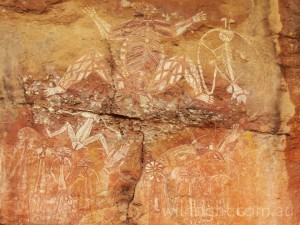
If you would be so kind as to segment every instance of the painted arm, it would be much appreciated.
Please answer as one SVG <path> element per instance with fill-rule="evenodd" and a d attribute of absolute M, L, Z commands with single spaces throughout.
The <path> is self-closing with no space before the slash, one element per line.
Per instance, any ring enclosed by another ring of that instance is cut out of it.
<path fill-rule="evenodd" d="M 206 19 L 206 14 L 203 12 L 201 12 L 186 20 L 178 22 L 174 25 L 175 32 L 175 36 L 178 36 L 182 34 L 188 30 L 192 25 L 199 22 L 207 20 Z"/>
<path fill-rule="evenodd" d="M 92 18 L 93 21 L 96 25 L 100 33 L 103 38 L 107 39 L 111 30 L 111 25 L 109 24 L 104 20 L 98 16 L 94 8 L 90 6 L 88 6 L 84 8 L 83 11 L 85 13 Z"/>
<path fill-rule="evenodd" d="M 167 23 L 169 22 L 156 21 L 156 30 L 160 35 L 168 37 L 176 37 L 184 33 L 193 25 L 202 21 L 205 21 L 206 19 L 206 14 L 203 12 L 201 12 L 185 20 L 177 22 L 178 23 L 173 24 Z"/>

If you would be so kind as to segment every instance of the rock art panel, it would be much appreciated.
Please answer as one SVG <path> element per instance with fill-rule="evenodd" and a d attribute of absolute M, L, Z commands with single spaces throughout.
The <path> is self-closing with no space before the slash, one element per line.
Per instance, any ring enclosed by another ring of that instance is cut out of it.
<path fill-rule="evenodd" d="M 273 150 L 268 151 L 264 146 L 260 146 L 260 140 L 267 139 L 270 144 L 279 150 L 284 148 L 286 139 L 276 140 L 264 135 L 260 137 L 250 132 L 243 132 L 236 126 L 231 130 L 219 130 L 211 131 L 192 128 L 178 131 L 173 130 L 173 134 L 160 140 L 148 140 L 145 150 L 147 154 L 142 176 L 137 185 L 135 197 L 130 206 L 130 221 L 134 224 L 199 224 L 203 225 L 224 224 L 260 224 L 266 224 L 272 221 L 291 221 L 293 209 L 289 203 L 283 209 L 278 202 L 269 203 L 261 201 L 262 196 L 268 195 L 272 199 L 278 194 L 283 184 L 274 184 L 271 180 L 278 176 L 286 176 L 280 173 L 271 175 L 266 171 L 272 168 L 280 169 L 284 165 L 269 158 Z M 261 161 L 270 161 L 269 169 L 265 168 Z M 272 176 L 269 181 L 259 179 L 266 176 Z M 153 129 L 144 131 L 152 133 Z"/>
<path fill-rule="evenodd" d="M 159 37 L 176 37 L 187 31 L 193 24 L 206 20 L 206 14 L 202 12 L 186 20 L 175 23 L 159 20 L 150 19 L 158 11 L 154 6 L 147 4 L 127 3 L 134 8 L 137 13 L 141 13 L 142 17 L 134 19 L 118 26 L 113 27 L 97 15 L 96 11 L 91 7 L 86 7 L 83 11 L 92 18 L 98 29 L 102 37 L 111 41 L 122 41 L 119 57 L 115 57 L 114 62 L 116 69 L 114 76 L 115 86 L 117 90 L 126 95 L 141 94 L 144 96 L 148 94 L 155 94 L 163 91 L 170 85 L 177 82 L 182 77 L 190 76 L 187 81 L 193 85 L 195 78 L 194 78 L 196 70 L 192 62 L 184 57 L 172 57 L 168 59 L 165 54 Z M 46 90 L 46 95 L 49 96 L 54 94 L 63 92 L 72 85 L 79 82 L 94 72 L 98 74 L 105 82 L 112 83 L 109 79 L 110 65 L 105 62 L 105 60 L 100 53 L 94 53 L 92 61 L 90 55 L 84 56 L 75 62 L 74 65 L 70 66 L 66 73 L 59 82 L 57 87 Z M 206 102 L 210 101 L 208 96 L 201 97 L 202 93 L 198 95 Z"/>
<path fill-rule="evenodd" d="M 68 112 L 54 113 L 49 113 L 40 114 L 32 114 L 34 123 L 17 129 L 16 133 L 7 132 L 2 140 L 1 158 L 2 178 L 5 183 L 5 187 L 1 189 L 1 201 L 4 205 L 3 218 L 3 224 L 95 224 L 109 221 L 108 219 L 121 223 L 125 221 L 128 204 L 134 188 L 134 181 L 139 178 L 141 145 L 142 139 L 141 134 L 123 130 L 121 135 L 121 128 L 108 125 L 109 118 L 104 118 L 94 114 L 85 112 L 72 114 Z M 40 122 L 40 121 L 50 120 L 50 124 Z M 17 122 L 10 127 L 17 126 Z M 13 134 L 17 137 L 12 139 Z M 64 119 L 59 118 L 61 115 Z"/>
<path fill-rule="evenodd" d="M 185 19 L 179 16 L 170 17 L 167 13 L 151 4 L 121 1 L 121 5 L 124 11 L 131 9 L 134 13 L 128 21 L 117 24 L 112 24 L 100 16 L 93 6 L 82 6 L 82 16 L 91 18 L 100 34 L 99 39 L 107 43 L 109 52 L 101 51 L 91 51 L 76 58 L 62 74 L 57 73 L 54 66 L 47 65 L 47 72 L 49 76 L 47 80 L 32 80 L 30 76 L 24 76 L 27 98 L 33 101 L 50 101 L 52 105 L 65 105 L 74 109 L 87 110 L 102 113 L 113 113 L 131 117 L 154 119 L 158 117 L 168 120 L 174 120 L 178 115 L 182 122 L 189 124 L 204 124 L 206 115 L 210 115 L 209 120 L 220 121 L 227 121 L 229 127 L 233 125 L 232 117 L 239 117 L 246 128 L 252 128 L 252 123 L 257 124 L 260 130 L 275 130 L 277 125 L 274 121 L 275 114 L 270 117 L 264 116 L 276 107 L 274 97 L 278 88 L 278 69 L 274 60 L 272 65 L 272 57 L 263 55 L 263 43 L 246 34 L 234 31 L 233 24 L 240 22 L 229 18 L 219 18 L 219 28 L 209 29 L 205 28 L 209 12 L 199 12 Z M 203 33 L 197 41 L 191 44 L 193 48 L 189 54 L 178 52 L 171 55 L 165 47 L 165 42 L 172 42 L 196 30 Z M 196 114 L 197 122 L 187 109 L 191 108 Z M 261 124 L 261 120 L 267 121 L 267 124 Z M 259 101 L 261 105 L 257 107 Z"/>
<path fill-rule="evenodd" d="M 295 175 L 294 166 L 287 166 L 285 155 L 291 161 L 294 155 L 284 151 L 289 130 L 287 122 L 295 113 L 276 58 L 278 53 L 277 38 L 281 27 L 275 1 L 240 1 L 237 5 L 233 0 L 217 1 L 172 0 L 163 2 L 158 0 L 136 1 L 119 0 L 109 1 L 80 1 L 33 0 L 0 2 L 0 49 L 0 134 L 0 224 L 56 225 L 137 224 L 159 225 L 178 224 L 221 225 L 242 224 L 270 224 L 293 225 L 297 220 L 294 216 L 297 200 L 287 194 L 288 187 L 294 191 L 298 185 L 288 186 L 289 179 L 287 171 Z M 289 148 L 295 148 L 290 144 L 298 142 L 289 140 Z M 288 54 L 284 53 L 285 59 L 288 64 Z"/>

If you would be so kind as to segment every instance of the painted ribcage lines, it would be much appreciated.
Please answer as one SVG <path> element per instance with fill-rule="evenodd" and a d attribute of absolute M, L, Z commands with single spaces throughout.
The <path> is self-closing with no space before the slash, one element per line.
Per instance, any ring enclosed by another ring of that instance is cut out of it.
<path fill-rule="evenodd" d="M 176 56 L 171 58 L 162 60 L 159 66 L 154 79 L 152 83 L 151 87 L 147 88 L 150 90 L 159 91 L 159 92 L 163 91 L 170 86 L 173 85 L 180 80 L 182 76 L 185 76 L 190 75 L 191 71 L 188 61 L 185 57 L 181 56 Z"/>
<path fill-rule="evenodd" d="M 121 49 L 121 53 L 120 57 L 126 66 L 130 77 L 133 76 L 142 80 L 147 81 L 152 80 L 154 77 L 160 61 L 163 57 L 163 49 L 160 43 L 159 38 L 156 33 L 151 30 L 147 32 L 147 28 L 145 29 L 138 29 L 137 32 L 132 34 L 128 41 L 124 42 Z"/>

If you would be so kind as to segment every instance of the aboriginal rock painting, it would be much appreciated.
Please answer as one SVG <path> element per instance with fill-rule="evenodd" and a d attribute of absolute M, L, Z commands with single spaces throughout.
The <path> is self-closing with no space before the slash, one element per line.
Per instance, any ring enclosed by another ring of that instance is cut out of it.
<path fill-rule="evenodd" d="M 200 12 L 189 18 L 173 21 L 161 11 L 146 3 L 133 3 L 122 1 L 122 7 L 131 7 L 135 12 L 134 19 L 113 26 L 98 15 L 93 7 L 85 7 L 82 12 L 92 19 L 99 31 L 101 38 L 107 42 L 110 50 L 114 44 L 119 45 L 118 51 L 108 56 L 104 52 L 94 51 L 82 55 L 69 66 L 61 76 L 53 65 L 47 65 L 48 80 L 35 80 L 29 75 L 23 75 L 25 91 L 28 102 L 32 103 L 31 116 L 25 122 L 8 125 L 14 128 L 11 132 L 2 132 L 0 151 L 0 203 L 8 204 L 11 211 L 2 213 L 7 224 L 53 225 L 122 224 L 113 222 L 117 218 L 123 222 L 128 218 L 127 212 L 135 184 L 140 179 L 137 190 L 141 190 L 142 196 L 136 195 L 134 201 L 143 201 L 143 207 L 148 209 L 148 224 L 158 225 L 165 224 L 164 217 L 174 217 L 182 224 L 229 225 L 231 219 L 224 216 L 217 217 L 203 213 L 202 209 L 218 207 L 223 209 L 232 204 L 229 189 L 233 177 L 238 180 L 240 176 L 244 176 L 238 162 L 232 164 L 238 139 L 242 133 L 236 127 L 222 136 L 208 142 L 202 141 L 205 134 L 189 132 L 193 138 L 191 142 L 170 147 L 165 151 L 147 158 L 141 179 L 141 153 L 144 136 L 126 123 L 122 128 L 118 120 L 127 120 L 121 115 L 110 119 L 111 105 L 115 103 L 118 95 L 132 97 L 137 104 L 144 102 L 154 102 L 167 91 L 181 82 L 185 84 L 178 87 L 188 87 L 180 92 L 206 105 L 215 106 L 218 101 L 230 101 L 237 105 L 246 105 L 254 90 L 263 90 L 264 80 L 256 77 L 258 69 L 262 75 L 264 68 L 256 52 L 254 44 L 243 35 L 230 29 L 234 20 L 224 18 L 219 22 L 225 24 L 224 28 L 210 29 L 201 36 L 194 49 L 196 57 L 182 54 L 169 55 L 165 49 L 163 39 L 176 39 L 193 28 L 202 25 L 207 19 L 206 13 Z M 221 98 L 215 99 L 215 91 Z"/>
<path fill-rule="evenodd" d="M 119 209 L 113 207 L 108 199 L 118 203 L 120 196 L 116 197 L 115 193 L 127 187 L 129 182 L 126 178 L 120 179 L 124 164 L 128 164 L 128 158 L 133 165 L 125 167 L 128 179 L 134 178 L 134 173 L 138 169 L 138 156 L 141 141 L 139 135 L 131 133 L 129 138 L 120 132 L 119 128 L 108 125 L 108 119 L 89 113 L 71 113 L 61 112 L 60 116 L 65 116 L 68 122 L 62 123 L 51 113 L 41 115 L 51 121 L 51 125 L 40 124 L 36 119 L 36 124 L 18 129 L 16 133 L 16 140 L 13 144 L 10 140 L 12 133 L 8 132 L 2 141 L 0 166 L 4 168 L 1 172 L 1 176 L 5 176 L 6 187 L 1 189 L 1 202 L 11 206 L 14 211 L 1 214 L 8 224 L 94 224 L 99 224 L 104 220 L 102 215 L 107 208 L 106 215 L 112 218 L 123 215 Z"/>
<path fill-rule="evenodd" d="M 44 93 L 49 100 L 54 95 L 65 93 L 72 87 L 74 89 L 78 83 L 82 82 L 92 75 L 97 75 L 102 81 L 108 85 L 108 89 L 114 89 L 123 96 L 130 96 L 140 102 L 142 97 L 150 101 L 158 95 L 180 82 L 185 81 L 191 90 L 192 96 L 195 100 L 208 104 L 214 104 L 214 92 L 216 88 L 230 99 L 238 104 L 246 104 L 248 96 L 259 90 L 263 91 L 264 80 L 261 75 L 264 68 L 255 49 L 255 45 L 250 42 L 246 37 L 232 30 L 230 26 L 234 21 L 223 17 L 220 22 L 225 24 L 224 29 L 218 28 L 209 30 L 200 38 L 198 46 L 194 48 L 197 52 L 197 59 L 193 60 L 187 55 L 179 55 L 168 56 L 165 52 L 162 42 L 163 38 L 172 39 L 184 34 L 195 25 L 199 26 L 206 21 L 206 13 L 201 12 L 187 19 L 173 22 L 164 14 L 153 6 L 145 3 L 130 3 L 122 0 L 123 7 L 132 7 L 136 13 L 135 18 L 119 25 L 112 25 L 99 16 L 91 6 L 87 7 L 82 10 L 91 18 L 98 29 L 101 37 L 112 44 L 116 43 L 120 46 L 117 52 L 110 56 L 106 56 L 100 52 L 91 52 L 78 58 L 61 77 L 57 74 L 57 78 L 50 87 L 44 86 Z M 163 19 L 156 19 L 159 14 Z"/>
<path fill-rule="evenodd" d="M 227 225 L 232 224 L 235 219 L 235 208 L 244 205 L 240 202 L 235 202 L 235 198 L 239 193 L 245 177 L 254 173 L 246 167 L 253 168 L 255 163 L 244 152 L 249 147 L 243 140 L 248 135 L 241 132 L 236 125 L 231 131 L 222 132 L 217 135 L 207 131 L 198 129 L 187 129 L 176 134 L 172 137 L 155 144 L 150 144 L 145 150 L 148 154 L 145 164 L 142 176 L 136 188 L 136 193 L 135 198 L 131 206 L 132 220 L 139 224 L 143 221 L 148 221 L 148 225 L 183 224 L 213 225 L 218 224 Z M 254 200 L 245 199 L 245 204 L 256 204 Z M 250 192 L 255 192 L 256 187 L 252 184 Z M 248 169 L 248 174 L 244 172 Z"/>

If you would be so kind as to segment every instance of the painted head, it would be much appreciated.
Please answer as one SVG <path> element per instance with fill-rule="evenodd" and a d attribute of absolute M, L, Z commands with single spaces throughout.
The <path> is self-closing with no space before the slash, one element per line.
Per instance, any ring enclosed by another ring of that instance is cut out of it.
<path fill-rule="evenodd" d="M 157 9 L 152 5 L 148 3 L 142 2 L 136 2 L 132 3 L 126 0 L 122 0 L 121 3 L 122 7 L 126 8 L 128 7 L 132 7 L 134 10 L 136 18 L 137 17 L 148 18 L 156 15 L 159 14 L 159 10 Z"/>
<path fill-rule="evenodd" d="M 26 144 L 27 146 L 28 147 L 33 149 L 39 146 L 40 136 L 33 128 L 28 127 L 24 127 L 18 131 L 18 143 L 22 145 L 22 144 Z"/>
<path fill-rule="evenodd" d="M 235 23 L 235 20 L 226 18 L 222 18 L 221 21 L 225 22 L 224 23 L 225 30 L 221 30 L 219 34 L 219 38 L 223 41 L 228 43 L 233 40 L 234 34 L 235 33 L 230 30 L 230 25 Z"/>
<path fill-rule="evenodd" d="M 219 37 L 220 39 L 225 42 L 229 43 L 231 40 L 232 42 L 232 40 L 234 36 L 234 32 L 233 32 L 229 30 L 222 30 L 221 32 L 220 30 Z"/>
<path fill-rule="evenodd" d="M 152 5 L 147 3 L 132 3 L 132 6 L 136 14 L 146 17 L 149 17 L 155 15 L 159 13 L 157 9 Z"/>

